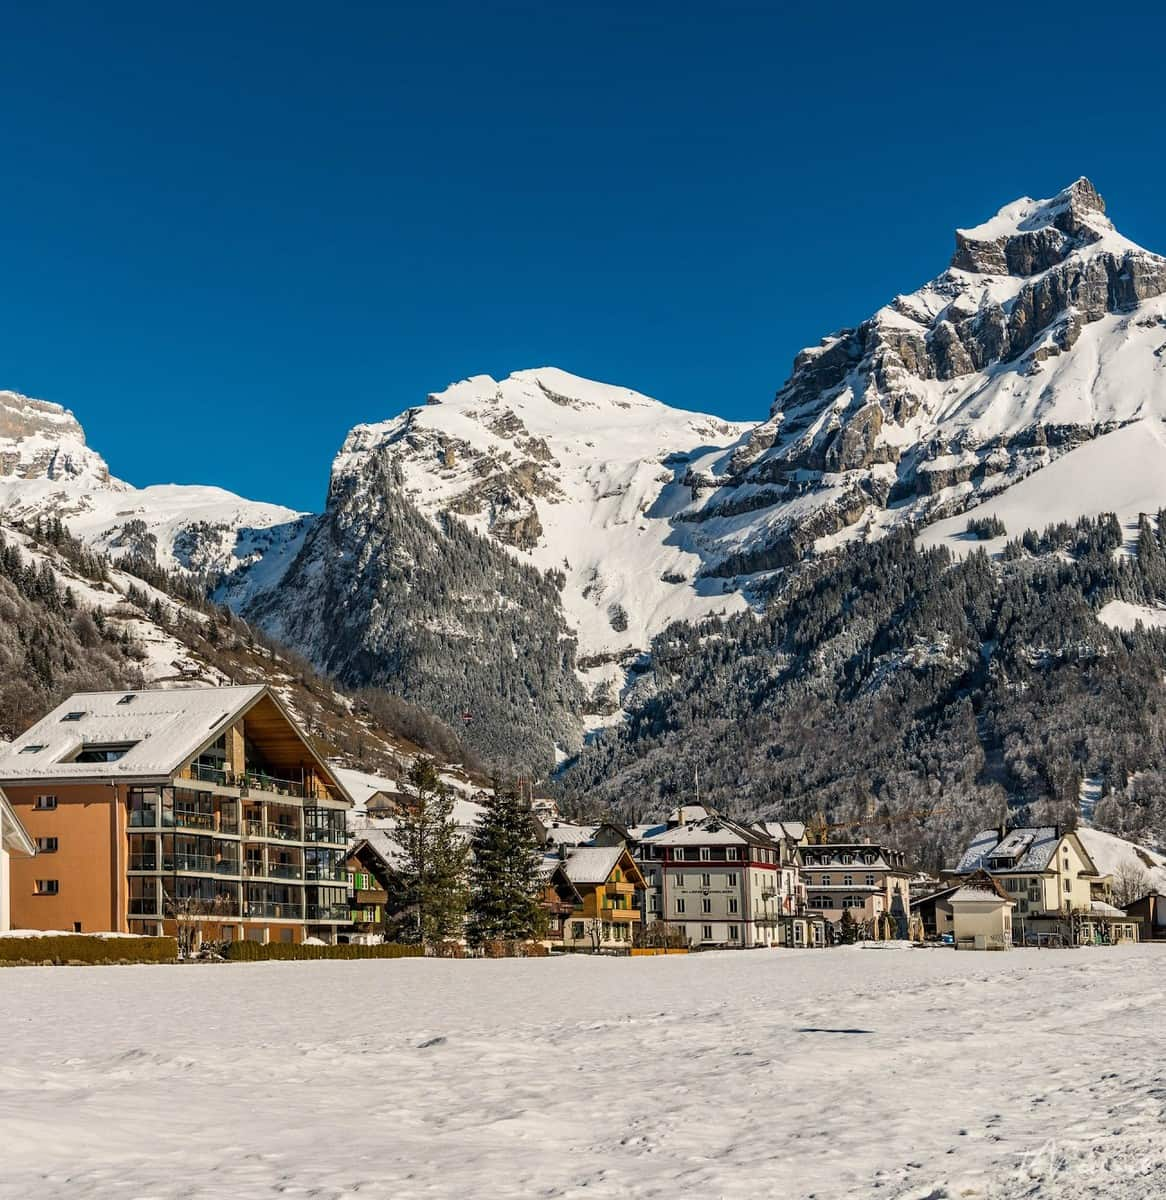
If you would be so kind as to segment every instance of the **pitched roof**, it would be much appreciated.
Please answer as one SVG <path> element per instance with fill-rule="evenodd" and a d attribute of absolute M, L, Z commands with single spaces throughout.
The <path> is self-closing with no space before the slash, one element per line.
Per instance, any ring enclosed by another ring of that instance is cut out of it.
<path fill-rule="evenodd" d="M 269 690 L 263 684 L 243 686 L 160 689 L 74 694 L 19 737 L 0 756 L 0 782 L 34 782 L 39 779 L 123 779 L 169 775 L 209 743 L 230 721 L 249 708 Z M 130 745 L 121 758 L 114 762 L 82 763 L 68 761 L 87 746 Z"/>
<path fill-rule="evenodd" d="M 769 835 L 757 829 L 751 829 L 728 818 L 712 815 L 698 821 L 674 828 L 652 839 L 656 845 L 771 845 L 773 840 Z"/>
<path fill-rule="evenodd" d="M 986 870 L 977 870 L 967 877 L 948 899 L 948 903 L 955 904 L 965 901 L 977 901 L 994 900 L 1012 905 L 1016 903 L 992 876 Z"/>
<path fill-rule="evenodd" d="M 579 847 L 569 852 L 562 864 L 562 869 L 571 884 L 600 884 L 606 882 L 627 849 L 621 845 L 600 847 Z"/>
<path fill-rule="evenodd" d="M 977 834 L 965 852 L 956 869 L 957 873 L 966 873 L 986 866 L 991 859 L 1008 859 L 1008 872 L 1040 872 L 1047 869 L 1063 834 L 1054 827 L 1019 827 L 1008 831 L 1002 839 L 998 830 L 984 830 Z"/>

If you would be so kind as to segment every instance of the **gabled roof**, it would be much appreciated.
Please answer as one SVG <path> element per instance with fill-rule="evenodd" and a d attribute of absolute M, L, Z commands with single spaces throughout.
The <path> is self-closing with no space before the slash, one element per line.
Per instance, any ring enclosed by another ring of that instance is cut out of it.
<path fill-rule="evenodd" d="M 786 820 L 784 821 L 760 821 L 755 823 L 756 827 L 775 839 L 784 838 L 795 843 L 801 843 L 806 833 L 806 824 L 800 821 Z"/>
<path fill-rule="evenodd" d="M 1001 873 L 1038 873 L 1049 869 L 1057 848 L 1064 837 L 1074 837 L 1090 871 L 1096 874 L 1096 869 L 1084 844 L 1072 833 L 1064 833 L 1055 827 L 1019 827 L 1008 831 L 1002 838 L 998 830 L 988 829 L 977 834 L 965 852 L 956 869 L 956 873 L 963 874 L 982 868 Z M 1007 865 L 989 866 L 990 861 L 1003 860 Z"/>
<path fill-rule="evenodd" d="M 0 783 L 33 783 L 44 780 L 68 782 L 155 780 L 171 776 L 217 739 L 228 726 L 267 699 L 302 741 L 306 757 L 311 759 L 344 799 L 351 799 L 343 785 L 316 752 L 273 691 L 263 684 L 241 686 L 130 690 L 73 694 L 0 753 Z M 111 762 L 72 762 L 86 747 L 115 746 L 126 747 L 121 757 Z"/>
<path fill-rule="evenodd" d="M 13 853 L 31 856 L 36 852 L 35 844 L 22 825 L 4 794 L 0 790 L 0 849 Z"/>
<path fill-rule="evenodd" d="M 599 847 L 579 847 L 568 853 L 562 864 L 562 870 L 571 884 L 602 884 L 608 880 L 625 852 L 625 847 L 618 845 Z"/>
<path fill-rule="evenodd" d="M 206 687 L 74 694 L 16 739 L 0 756 L 0 782 L 33 782 L 40 779 L 120 779 L 164 776 L 174 771 L 215 739 L 230 722 L 257 702 L 266 691 L 265 685 Z M 79 763 L 66 761 L 87 746 L 133 744 L 117 762 Z"/>
<path fill-rule="evenodd" d="M 953 905 L 963 902 L 995 901 L 1015 906 L 1016 902 L 986 870 L 976 870 L 948 897 L 948 903 Z"/>

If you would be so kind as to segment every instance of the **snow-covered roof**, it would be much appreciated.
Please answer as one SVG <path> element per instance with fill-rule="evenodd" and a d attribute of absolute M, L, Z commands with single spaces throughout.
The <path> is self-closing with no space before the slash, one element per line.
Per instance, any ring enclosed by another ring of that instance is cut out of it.
<path fill-rule="evenodd" d="M 544 844 L 551 846 L 580 846 L 594 839 L 598 826 L 577 824 L 572 822 L 555 820 L 549 823 L 542 823 Z"/>
<path fill-rule="evenodd" d="M 214 739 L 227 724 L 265 695 L 267 688 L 261 685 L 183 688 L 74 694 L 14 741 L 0 756 L 0 782 L 34 782 L 41 779 L 123 779 L 169 775 Z M 116 762 L 79 762 L 70 761 L 88 746 L 129 746 Z"/>
<path fill-rule="evenodd" d="M 749 840 L 738 831 L 718 820 L 708 823 L 702 822 L 671 829 L 653 840 L 659 845 L 744 845 Z"/>
<path fill-rule="evenodd" d="M 875 844 L 860 843 L 855 844 L 826 843 L 804 846 L 801 851 L 801 859 L 803 866 L 813 867 L 824 866 L 856 867 L 861 866 L 884 870 L 892 868 L 882 847 Z M 852 861 L 848 863 L 842 861 L 845 856 L 849 856 Z"/>
<path fill-rule="evenodd" d="M 3 792 L 0 792 L 0 850 L 30 856 L 35 853 L 35 844 L 23 827 Z"/>
<path fill-rule="evenodd" d="M 964 885 L 947 897 L 948 903 L 955 905 L 961 902 L 972 902 L 995 901 L 1002 904 L 1014 905 L 1016 903 L 1005 895 L 993 889 Z"/>
<path fill-rule="evenodd" d="M 333 773 L 353 798 L 355 808 L 362 810 L 367 808 L 368 802 L 375 796 L 381 794 L 392 794 L 399 791 L 399 786 L 393 781 L 368 773 L 348 768 L 332 767 Z"/>
<path fill-rule="evenodd" d="M 609 847 L 579 847 L 569 852 L 562 864 L 562 869 L 572 884 L 601 884 L 607 881 L 625 851 L 625 847 L 617 845 Z"/>
<path fill-rule="evenodd" d="M 361 841 L 366 842 L 370 848 L 384 863 L 388 869 L 395 870 L 403 866 L 405 859 L 404 850 L 395 836 L 395 824 L 388 821 L 381 827 L 364 829 L 358 840 L 349 849 L 350 854 Z"/>
<path fill-rule="evenodd" d="M 806 823 L 799 821 L 787 820 L 785 821 L 765 821 L 756 823 L 756 827 L 760 829 L 775 839 L 784 839 L 800 844 L 806 833 Z"/>
<path fill-rule="evenodd" d="M 1124 918 L 1127 914 L 1123 909 L 1103 901 L 1095 900 L 1091 902 L 1090 908 L 1091 914 L 1098 916 L 1104 916 Z"/>
<path fill-rule="evenodd" d="M 1040 872 L 1047 869 L 1063 834 L 1054 827 L 1021 827 L 1007 832 L 1005 837 L 1001 838 L 998 830 L 984 830 L 977 834 L 965 852 L 956 869 L 957 873 L 964 873 L 981 868 L 1011 872 Z M 1005 860 L 1008 865 L 988 866 L 993 860 Z"/>

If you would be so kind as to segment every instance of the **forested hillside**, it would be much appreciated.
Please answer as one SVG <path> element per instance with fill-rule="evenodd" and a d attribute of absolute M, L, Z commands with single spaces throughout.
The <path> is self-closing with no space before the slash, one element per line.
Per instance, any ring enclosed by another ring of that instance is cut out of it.
<path fill-rule="evenodd" d="M 1010 543 L 999 562 L 978 551 L 956 562 L 946 549 L 920 551 L 906 532 L 847 552 L 793 576 L 765 613 L 674 627 L 655 642 L 656 679 L 642 681 L 646 696 L 623 726 L 603 732 L 561 776 L 568 798 L 635 816 L 694 796 L 698 770 L 702 798 L 734 815 L 808 817 L 821 810 L 832 823 L 864 820 L 855 835 L 892 836 L 925 866 L 948 862 L 970 831 L 999 820 L 1008 806 L 1012 820 L 1074 821 L 1083 777 L 1097 777 L 1105 794 L 1095 818 L 1113 830 L 1166 836 L 1166 633 L 1141 627 L 1127 633 L 1107 626 L 1097 614 L 1111 600 L 1144 606 L 1166 597 L 1166 524 L 1144 519 L 1133 554 L 1121 554 L 1122 530 L 1112 517 L 1060 526 Z"/>
<path fill-rule="evenodd" d="M 561 579 L 522 563 L 450 516 L 433 525 L 405 498 L 400 466 L 383 450 L 355 472 L 335 471 L 325 513 L 314 523 L 294 563 L 274 591 L 262 595 L 245 610 L 247 616 L 347 686 L 385 689 L 462 728 L 464 741 L 488 763 L 540 772 L 551 769 L 558 747 L 575 748 L 579 745 L 583 691 L 574 670 L 575 643 L 564 621 L 559 598 Z"/>

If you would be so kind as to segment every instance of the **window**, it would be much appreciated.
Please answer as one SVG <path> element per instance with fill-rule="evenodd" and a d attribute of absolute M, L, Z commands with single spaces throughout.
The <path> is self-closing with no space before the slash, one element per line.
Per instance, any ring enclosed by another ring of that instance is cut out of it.
<path fill-rule="evenodd" d="M 847 853 L 842 855 L 842 864 L 848 865 L 853 862 L 853 858 L 851 854 Z"/>
<path fill-rule="evenodd" d="M 686 857 L 686 850 L 682 847 L 678 847 L 673 850 L 673 857 L 674 861 L 685 861 Z"/>
<path fill-rule="evenodd" d="M 685 900 L 682 898 L 676 898 L 676 910 L 677 914 L 685 914 Z"/>
<path fill-rule="evenodd" d="M 82 922 L 76 920 L 73 924 L 73 933 L 80 933 L 83 931 L 82 926 Z"/>
<path fill-rule="evenodd" d="M 655 914 L 659 914 L 659 897 L 654 893 L 649 896 L 649 911 Z"/>
<path fill-rule="evenodd" d="M 736 861 L 738 858 L 738 851 L 736 847 L 728 847 L 726 850 L 726 858 L 730 861 Z"/>
<path fill-rule="evenodd" d="M 20 750 L 19 754 L 28 754 L 39 753 L 45 749 L 45 744 L 30 744 L 25 746 Z"/>
<path fill-rule="evenodd" d="M 87 714 L 83 711 L 73 711 L 65 714 L 61 719 L 62 723 L 79 721 Z"/>
<path fill-rule="evenodd" d="M 134 702 L 137 697 L 133 694 L 126 694 L 118 700 L 118 705 L 128 705 Z"/>
<path fill-rule="evenodd" d="M 850 873 L 843 876 L 843 886 L 848 887 L 853 887 L 853 877 Z"/>
<path fill-rule="evenodd" d="M 713 931 L 711 925 L 702 925 L 702 940 L 707 941 L 713 941 Z"/>
<path fill-rule="evenodd" d="M 728 934 L 729 940 L 734 941 L 739 940 L 739 926 L 735 925 L 730 925 L 728 928 Z"/>
<path fill-rule="evenodd" d="M 86 746 L 71 760 L 76 763 L 110 763 L 118 761 L 131 749 L 138 743 L 115 743 Z"/>
<path fill-rule="evenodd" d="M 571 935 L 573 940 L 580 940 L 584 938 L 585 934 L 584 922 L 580 921 L 573 921 L 571 927 Z"/>
<path fill-rule="evenodd" d="M 736 873 L 729 873 L 727 876 L 727 887 L 734 888 L 738 886 L 738 877 Z"/>
<path fill-rule="evenodd" d="M 685 886 L 685 877 L 683 873 L 679 873 L 674 876 L 674 882 L 676 887 L 681 888 Z"/>
<path fill-rule="evenodd" d="M 36 848 L 38 853 L 55 853 L 58 849 L 58 837 L 38 837 L 36 840 Z"/>
<path fill-rule="evenodd" d="M 707 873 L 703 873 L 701 876 L 701 884 L 702 888 L 707 888 L 711 887 L 711 874 Z"/>
<path fill-rule="evenodd" d="M 1068 894 L 1071 890 L 1071 881 L 1067 878 L 1063 880 L 1064 892 Z"/>
<path fill-rule="evenodd" d="M 59 891 L 59 881 L 55 879 L 35 880 L 35 894 L 40 895 L 57 895 Z"/>
<path fill-rule="evenodd" d="M 58 803 L 56 795 L 40 795 L 35 798 L 34 805 L 34 809 L 43 811 L 56 809 Z"/>
<path fill-rule="evenodd" d="M 708 861 L 711 857 L 711 851 L 709 847 L 705 846 L 700 848 L 700 857 L 701 861 Z"/>
<path fill-rule="evenodd" d="M 867 874 L 865 877 L 865 882 L 866 886 L 871 887 L 876 886 L 876 876 L 873 874 Z"/>
<path fill-rule="evenodd" d="M 702 912 L 705 914 L 710 914 L 712 910 L 711 900 L 708 898 L 702 899 Z"/>
<path fill-rule="evenodd" d="M 729 898 L 728 903 L 728 910 L 730 914 L 736 914 L 738 911 L 738 900 L 735 898 Z"/>
<path fill-rule="evenodd" d="M 821 875 L 820 886 L 829 887 L 832 885 L 832 877 L 827 874 Z"/>

